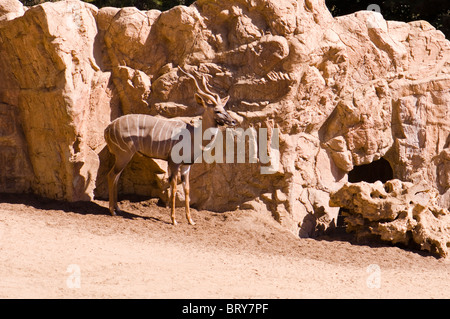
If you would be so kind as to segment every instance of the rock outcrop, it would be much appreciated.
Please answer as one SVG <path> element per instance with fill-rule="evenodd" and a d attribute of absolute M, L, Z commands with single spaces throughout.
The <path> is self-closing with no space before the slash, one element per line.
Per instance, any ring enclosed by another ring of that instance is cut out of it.
<path fill-rule="evenodd" d="M 260 174 L 265 163 L 203 163 L 194 165 L 191 172 L 192 205 L 216 211 L 232 210 L 237 207 L 271 211 L 276 219 L 301 236 L 311 236 L 337 219 L 338 208 L 329 206 L 329 193 L 341 188 L 347 180 L 347 174 L 356 166 L 370 163 L 382 157 L 389 161 L 395 178 L 410 182 L 425 180 L 437 190 L 440 205 L 447 208 L 450 203 L 450 119 L 450 43 L 443 34 L 424 21 L 405 22 L 385 21 L 380 13 L 363 11 L 333 19 L 322 0 L 199 0 L 189 7 L 179 6 L 167 11 L 140 11 L 135 8 L 101 8 L 75 0 L 46 3 L 28 8 L 22 6 L 18 0 L 5 0 L 0 6 L 0 162 L 0 192 L 31 192 L 50 198 L 75 201 L 107 196 L 105 176 L 112 163 L 103 138 L 103 130 L 112 119 L 126 113 L 143 113 L 167 117 L 180 117 L 190 120 L 202 112 L 195 104 L 193 83 L 179 73 L 178 66 L 207 75 L 213 88 L 222 96 L 229 95 L 228 110 L 238 119 L 242 128 L 267 128 L 270 133 L 279 128 L 279 166 L 270 174 Z M 164 164 L 137 156 L 122 175 L 119 192 L 164 197 Z"/>
<path fill-rule="evenodd" d="M 394 244 L 399 243 L 406 245 L 415 244 L 423 250 L 429 251 L 443 257 L 447 257 L 450 246 L 450 212 L 437 205 L 438 192 L 424 182 L 415 184 L 394 179 L 383 184 L 381 182 L 371 183 L 362 182 L 358 183 L 349 183 L 330 195 L 330 205 L 345 208 L 343 213 L 347 231 L 356 233 L 358 239 L 371 239 L 375 237 Z"/>

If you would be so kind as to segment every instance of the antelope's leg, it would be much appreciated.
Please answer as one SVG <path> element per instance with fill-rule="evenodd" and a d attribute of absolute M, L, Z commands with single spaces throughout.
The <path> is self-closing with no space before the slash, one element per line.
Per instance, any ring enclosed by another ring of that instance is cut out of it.
<path fill-rule="evenodd" d="M 117 185 L 121 174 L 124 169 L 131 159 L 133 154 L 127 154 L 126 156 L 122 157 L 115 155 L 116 157 L 115 163 L 114 165 L 108 174 L 108 178 L 109 200 L 109 209 L 112 216 L 116 216 L 116 211 L 120 211 L 117 204 L 118 200 L 118 194 Z"/>
<path fill-rule="evenodd" d="M 183 166 L 181 169 L 181 179 L 185 195 L 185 209 L 186 217 L 190 225 L 195 225 L 195 222 L 192 220 L 190 212 L 190 205 L 189 207 L 190 199 L 190 191 L 189 178 L 190 166 Z"/>
<path fill-rule="evenodd" d="M 171 215 L 172 223 L 173 225 L 177 225 L 176 219 L 175 216 L 175 206 L 176 198 L 177 178 L 177 171 L 175 171 L 170 178 L 171 198 L 170 196 L 171 208 Z"/>

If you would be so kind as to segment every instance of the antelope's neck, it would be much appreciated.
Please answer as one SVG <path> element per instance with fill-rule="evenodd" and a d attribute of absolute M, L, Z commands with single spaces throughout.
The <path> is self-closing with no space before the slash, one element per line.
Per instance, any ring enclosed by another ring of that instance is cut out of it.
<path fill-rule="evenodd" d="M 203 149 L 208 148 L 208 146 L 214 142 L 217 135 L 219 129 L 213 114 L 211 112 L 205 111 L 203 115 L 202 114 L 201 126 L 202 134 L 202 143 Z M 211 139 L 206 138 L 206 140 L 203 139 L 204 136 L 205 138 L 205 133 L 209 128 L 211 132 L 211 134 L 207 134 L 206 136 L 211 136 Z"/>

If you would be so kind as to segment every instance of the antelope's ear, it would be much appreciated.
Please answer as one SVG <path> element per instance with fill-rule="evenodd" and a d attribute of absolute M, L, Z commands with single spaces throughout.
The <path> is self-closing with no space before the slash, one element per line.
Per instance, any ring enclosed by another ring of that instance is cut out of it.
<path fill-rule="evenodd" d="M 195 96 L 194 94 L 196 102 L 203 107 L 206 108 L 206 106 L 202 97 L 197 93 L 195 93 Z"/>
<path fill-rule="evenodd" d="M 226 96 L 225 98 L 221 99 L 223 105 L 225 105 L 228 101 L 230 97 L 231 96 Z"/>

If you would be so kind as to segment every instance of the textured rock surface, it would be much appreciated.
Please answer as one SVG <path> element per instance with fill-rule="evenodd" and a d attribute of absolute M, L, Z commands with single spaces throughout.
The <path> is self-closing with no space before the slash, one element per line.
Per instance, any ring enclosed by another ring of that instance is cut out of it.
<path fill-rule="evenodd" d="M 359 238 L 370 238 L 376 236 L 382 240 L 394 243 L 400 243 L 407 245 L 414 243 L 420 245 L 421 249 L 446 257 L 450 246 L 450 212 L 437 205 L 438 192 L 432 187 L 423 182 L 415 184 L 394 179 L 385 183 L 377 182 L 372 184 L 364 182 L 346 184 L 339 190 L 330 195 L 330 205 L 344 208 L 345 223 L 347 231 L 356 233 Z"/>
<path fill-rule="evenodd" d="M 241 128 L 279 128 L 280 165 L 274 174 L 260 174 L 261 164 L 195 164 L 191 173 L 191 203 L 201 208 L 222 211 L 242 207 L 271 211 L 276 219 L 301 236 L 312 236 L 316 230 L 325 229 L 337 216 L 338 208 L 328 206 L 329 193 L 339 189 L 347 180 L 347 173 L 357 165 L 366 164 L 383 157 L 389 161 L 395 178 L 411 182 L 426 180 L 439 192 L 438 200 L 443 208 L 450 204 L 449 116 L 450 106 L 450 42 L 424 20 L 407 23 L 384 20 L 379 13 L 364 11 L 336 18 L 332 17 L 322 0 L 199 0 L 190 7 L 179 6 L 165 12 L 138 10 L 134 8 L 98 8 L 79 1 L 64 1 L 25 8 L 16 0 L 7 0 L 0 9 L 0 161 L 5 169 L 0 171 L 0 191 L 17 192 L 33 192 L 47 197 L 74 201 L 106 196 L 105 174 L 112 163 L 103 141 L 103 130 L 110 120 L 127 113 L 144 113 L 169 117 L 182 117 L 188 120 L 200 114 L 193 97 L 194 87 L 192 82 L 178 74 L 177 65 L 209 75 L 211 84 L 222 96 L 231 95 L 227 109 L 239 119 Z M 164 164 L 137 156 L 122 175 L 120 192 L 164 197 Z"/>

